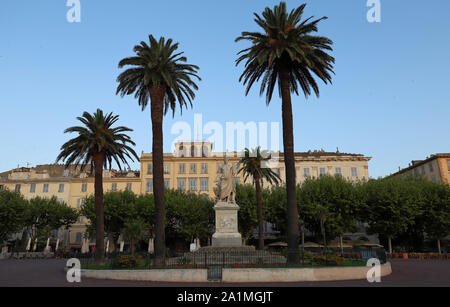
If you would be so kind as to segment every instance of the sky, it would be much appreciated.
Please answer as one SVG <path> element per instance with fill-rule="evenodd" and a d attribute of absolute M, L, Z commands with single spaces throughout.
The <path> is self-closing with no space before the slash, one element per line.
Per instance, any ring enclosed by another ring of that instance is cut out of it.
<path fill-rule="evenodd" d="M 275 94 L 269 107 L 259 95 L 259 84 L 245 97 L 245 87 L 238 80 L 244 66 L 235 67 L 236 53 L 249 46 L 246 42 L 233 42 L 244 31 L 260 31 L 253 19 L 253 12 L 260 13 L 268 6 L 272 7 L 280 1 L 258 0 L 235 1 L 181 0 L 156 1 L 150 0 L 81 0 L 81 22 L 68 22 L 66 0 L 29 1 L 25 0 L 2 0 L 0 6 L 0 116 L 2 131 L 0 150 L 0 172 L 20 166 L 54 163 L 62 144 L 75 135 L 63 134 L 65 128 L 79 124 L 76 118 L 85 111 L 94 112 L 97 108 L 120 115 L 118 124 L 132 128 L 130 135 L 136 143 L 136 153 L 151 152 L 151 125 L 149 108 L 142 112 L 133 96 L 121 97 L 116 95 L 117 77 L 121 71 L 117 65 L 120 59 L 133 55 L 133 46 L 152 35 L 158 38 L 162 36 L 175 40 L 190 63 L 199 66 L 200 81 L 193 108 L 167 115 L 164 120 L 164 151 L 171 152 L 171 144 L 179 136 L 170 132 L 181 120 L 193 125 L 194 114 L 201 114 L 203 123 L 252 122 L 281 123 L 281 100 Z M 381 0 L 381 22 L 368 23 L 366 0 L 316 0 L 312 1 L 286 1 L 289 10 L 307 2 L 304 17 L 329 17 L 319 24 L 319 35 L 327 36 L 334 42 L 332 54 L 336 60 L 332 85 L 320 84 L 320 97 L 292 96 L 295 151 L 320 150 L 359 153 L 371 157 L 368 174 L 375 178 L 393 173 L 413 160 L 423 159 L 434 153 L 450 152 L 448 134 L 450 127 L 449 55 L 450 51 L 450 2 L 446 0 L 421 1 L 417 0 Z M 135 162 L 130 166 L 137 170 L 140 164 Z"/>

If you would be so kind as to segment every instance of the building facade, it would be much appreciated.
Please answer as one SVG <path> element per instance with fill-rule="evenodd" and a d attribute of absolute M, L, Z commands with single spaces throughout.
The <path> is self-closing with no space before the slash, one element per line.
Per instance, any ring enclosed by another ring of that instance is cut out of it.
<path fill-rule="evenodd" d="M 393 174 L 394 176 L 398 175 L 407 176 L 421 176 L 431 181 L 438 183 L 450 184 L 450 153 L 437 153 L 439 154 L 434 154 L 424 160 L 412 160 L 408 167 L 404 168 Z"/>

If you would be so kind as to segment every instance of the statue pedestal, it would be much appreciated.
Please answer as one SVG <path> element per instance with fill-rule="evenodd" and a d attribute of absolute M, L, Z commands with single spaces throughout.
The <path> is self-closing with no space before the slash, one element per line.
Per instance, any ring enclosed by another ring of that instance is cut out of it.
<path fill-rule="evenodd" d="M 215 232 L 212 237 L 212 247 L 237 247 L 242 246 L 242 237 L 238 230 L 238 214 L 239 206 L 235 203 L 222 202 L 218 202 L 214 207 L 216 219 L 216 228 Z"/>

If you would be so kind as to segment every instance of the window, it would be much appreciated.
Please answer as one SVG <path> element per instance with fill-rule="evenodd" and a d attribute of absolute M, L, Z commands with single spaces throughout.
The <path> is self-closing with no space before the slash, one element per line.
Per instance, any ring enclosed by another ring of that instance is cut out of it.
<path fill-rule="evenodd" d="M 77 198 L 77 203 L 76 205 L 78 209 L 85 203 L 85 199 L 81 198 L 79 198 L 78 200 Z"/>
<path fill-rule="evenodd" d="M 319 172 L 320 170 L 320 176 L 322 176 L 326 174 L 326 172 L 325 168 L 320 168 Z"/>
<path fill-rule="evenodd" d="M 64 184 L 59 184 L 58 193 L 63 193 L 64 191 Z"/>
<path fill-rule="evenodd" d="M 148 164 L 147 165 L 147 174 L 149 175 L 153 174 L 153 168 L 151 163 L 150 163 Z"/>
<path fill-rule="evenodd" d="M 87 183 L 83 183 L 81 188 L 81 192 L 87 192 Z"/>
<path fill-rule="evenodd" d="M 352 177 L 357 177 L 358 176 L 357 172 L 357 168 L 356 167 L 352 167 L 351 170 Z"/>
<path fill-rule="evenodd" d="M 185 164 L 183 163 L 181 163 L 177 166 L 179 166 L 178 173 L 180 174 L 184 174 L 185 172 Z"/>
<path fill-rule="evenodd" d="M 235 178 L 235 184 L 238 185 L 240 184 L 240 178 Z"/>
<path fill-rule="evenodd" d="M 180 157 L 184 157 L 185 155 L 184 150 L 184 146 L 180 145 L 179 148 L 179 155 Z"/>
<path fill-rule="evenodd" d="M 44 184 L 43 187 L 43 193 L 48 193 L 49 189 L 49 184 Z"/>
<path fill-rule="evenodd" d="M 4 188 L 3 185 L 0 185 L 0 190 L 1 192 Z"/>
<path fill-rule="evenodd" d="M 203 174 L 207 174 L 208 172 L 208 164 L 206 163 L 201 163 L 201 173 Z"/>
<path fill-rule="evenodd" d="M 77 232 L 76 235 L 76 237 L 75 242 L 77 243 L 81 243 L 82 238 L 82 234 L 81 232 Z"/>
<path fill-rule="evenodd" d="M 432 182 L 436 182 L 436 179 L 434 175 L 432 177 Z"/>
<path fill-rule="evenodd" d="M 64 177 L 68 177 L 69 173 L 69 170 L 65 169 L 67 170 L 64 170 L 63 175 Z"/>
<path fill-rule="evenodd" d="M 30 185 L 30 193 L 35 193 L 36 187 L 36 183 L 35 185 L 34 183 Z"/>
<path fill-rule="evenodd" d="M 204 157 L 208 157 L 209 155 L 209 150 L 208 146 L 202 146 L 202 156 Z"/>
<path fill-rule="evenodd" d="M 191 163 L 190 166 L 190 173 L 192 174 L 196 174 L 197 172 L 196 168 L 196 164 L 195 163 Z"/>
<path fill-rule="evenodd" d="M 429 167 L 430 172 L 433 172 L 433 164 L 431 163 L 430 162 Z"/>
<path fill-rule="evenodd" d="M 216 171 L 217 169 L 216 173 L 218 174 L 221 173 L 221 164 L 219 163 L 216 164 Z"/>
<path fill-rule="evenodd" d="M 164 174 L 170 174 L 170 164 L 164 164 Z"/>
<path fill-rule="evenodd" d="M 308 168 L 304 168 L 304 177 L 310 177 L 310 169 Z"/>
<path fill-rule="evenodd" d="M 342 175 L 342 171 L 340 167 L 336 167 L 335 170 L 335 174 L 341 176 Z"/>
<path fill-rule="evenodd" d="M 417 176 L 419 175 L 419 171 L 416 167 L 414 170 L 414 175 Z"/>
<path fill-rule="evenodd" d="M 421 168 L 423 176 L 425 173 L 425 166 L 423 166 Z"/>
<path fill-rule="evenodd" d="M 177 186 L 179 190 L 184 190 L 182 191 L 186 190 L 186 179 L 182 178 L 178 178 L 177 181 Z"/>
<path fill-rule="evenodd" d="M 117 183 L 112 183 L 111 191 L 112 190 L 113 191 L 117 191 Z"/>
<path fill-rule="evenodd" d="M 153 180 L 151 179 L 147 179 L 146 184 L 146 191 L 149 192 L 153 192 Z"/>
<path fill-rule="evenodd" d="M 448 168 L 450 172 L 450 160 L 447 160 L 448 164 Z"/>
<path fill-rule="evenodd" d="M 20 184 L 16 184 L 15 187 L 15 192 L 20 192 L 21 186 Z"/>
<path fill-rule="evenodd" d="M 131 191 L 132 189 L 132 183 L 127 183 L 126 186 L 126 190 Z"/>
<path fill-rule="evenodd" d="M 65 201 L 61 198 L 58 198 L 57 201 L 57 202 L 61 204 Z"/>
<path fill-rule="evenodd" d="M 197 179 L 195 178 L 190 178 L 189 181 L 189 190 L 192 191 L 196 191 L 197 189 Z"/>
<path fill-rule="evenodd" d="M 170 189 L 170 179 L 164 179 L 164 185 L 165 189 Z"/>
<path fill-rule="evenodd" d="M 200 190 L 203 191 L 208 191 L 208 178 L 201 178 L 200 181 Z"/>

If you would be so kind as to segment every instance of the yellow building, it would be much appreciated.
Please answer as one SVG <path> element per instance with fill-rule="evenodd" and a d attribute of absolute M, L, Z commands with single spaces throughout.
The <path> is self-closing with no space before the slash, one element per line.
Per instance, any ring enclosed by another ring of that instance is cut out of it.
<path fill-rule="evenodd" d="M 224 156 L 227 156 L 229 163 L 236 163 L 241 159 L 236 152 L 231 153 L 213 152 L 211 142 L 180 142 L 175 144 L 175 152 L 164 154 L 164 178 L 166 188 L 179 189 L 206 194 L 214 198 L 214 188 L 220 165 L 224 163 Z M 371 158 L 360 154 L 352 154 L 336 152 L 317 151 L 312 151 L 295 153 L 295 159 L 297 183 L 302 183 L 307 177 L 316 178 L 324 174 L 333 175 L 337 174 L 353 181 L 369 179 L 368 162 Z M 141 166 L 141 176 L 142 182 L 141 193 L 151 193 L 153 189 L 153 181 L 152 154 L 143 153 L 140 158 Z M 279 175 L 283 183 L 285 182 L 285 169 L 283 153 L 278 153 L 279 160 L 272 167 Z M 244 174 L 238 174 L 237 183 L 244 183 Z"/>
<path fill-rule="evenodd" d="M 220 165 L 224 163 L 224 153 L 212 153 L 212 144 L 207 142 L 181 142 L 175 144 L 175 153 L 164 153 L 164 175 L 165 187 L 169 189 L 178 189 L 207 195 L 214 198 L 214 192 L 213 188 L 217 185 L 215 182 L 220 169 Z M 142 153 L 140 160 L 141 164 L 141 193 L 153 193 L 153 177 L 152 154 Z M 227 153 L 228 163 L 237 163 L 239 160 L 235 153 Z M 243 175 L 241 173 L 236 179 L 237 183 L 243 182 Z"/>
<path fill-rule="evenodd" d="M 392 175 L 401 175 L 422 176 L 427 179 L 434 182 L 441 183 L 450 184 L 450 153 L 438 153 L 431 156 L 424 160 L 413 160 L 407 168 L 402 169 Z"/>

